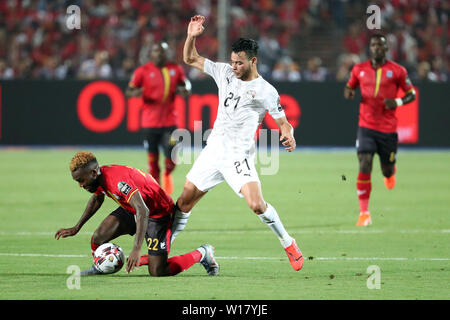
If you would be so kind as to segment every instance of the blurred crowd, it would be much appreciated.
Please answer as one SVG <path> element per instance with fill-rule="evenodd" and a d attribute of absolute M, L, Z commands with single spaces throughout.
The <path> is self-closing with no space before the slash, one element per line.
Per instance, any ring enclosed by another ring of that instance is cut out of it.
<path fill-rule="evenodd" d="M 171 48 L 171 59 L 181 64 L 187 24 L 191 16 L 202 13 L 207 19 L 205 33 L 196 42 L 198 51 L 207 58 L 217 59 L 219 44 L 217 38 L 218 0 L 74 0 L 0 0 L 0 79 L 129 79 L 134 69 L 149 60 L 150 48 L 154 42 L 165 40 Z M 381 10 L 381 32 L 387 36 L 389 47 L 389 58 L 406 67 L 413 80 L 439 82 L 448 81 L 450 61 L 449 28 L 449 1 L 441 0 L 383 0 L 375 1 L 341 0 L 229 0 L 228 44 L 241 36 L 255 38 L 259 44 L 259 71 L 265 78 L 282 81 L 322 81 L 331 80 L 346 81 L 352 66 L 368 58 L 367 40 L 372 31 L 366 28 L 366 9 L 369 4 L 377 4 Z M 81 28 L 72 30 L 67 27 L 67 9 L 71 4 L 81 7 Z M 204 77 L 202 73 L 185 68 L 189 78 L 196 79 Z M 310 41 L 322 37 L 332 38 L 326 44 Z M 330 50 L 333 59 L 321 57 L 322 50 Z"/>

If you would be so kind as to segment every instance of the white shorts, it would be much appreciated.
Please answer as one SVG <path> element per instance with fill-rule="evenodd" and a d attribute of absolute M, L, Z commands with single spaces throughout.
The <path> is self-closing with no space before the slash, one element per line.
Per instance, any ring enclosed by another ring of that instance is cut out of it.
<path fill-rule="evenodd" d="M 254 156 L 243 157 L 225 155 L 223 149 L 208 145 L 201 151 L 199 156 L 195 161 L 191 169 L 185 177 L 196 186 L 201 191 L 206 192 L 222 182 L 226 181 L 236 194 L 242 198 L 241 187 L 250 182 L 260 182 L 254 163 Z"/>

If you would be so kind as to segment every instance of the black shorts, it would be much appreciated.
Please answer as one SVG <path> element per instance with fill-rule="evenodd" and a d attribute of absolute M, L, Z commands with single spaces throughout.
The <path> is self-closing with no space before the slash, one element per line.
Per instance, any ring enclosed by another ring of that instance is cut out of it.
<path fill-rule="evenodd" d="M 169 254 L 170 250 L 171 229 L 173 221 L 173 213 L 164 217 L 158 218 L 149 218 L 145 238 L 149 255 L 158 255 Z M 120 207 L 110 214 L 116 216 L 128 234 L 133 235 L 136 233 L 136 224 L 135 215 Z"/>
<path fill-rule="evenodd" d="M 372 154 L 377 153 L 380 158 L 380 162 L 383 164 L 395 164 L 396 160 L 396 156 L 398 143 L 398 137 L 397 133 L 386 133 L 370 129 L 363 127 L 358 127 L 356 144 L 357 152 L 358 154 L 363 153 L 368 153 Z"/>
<path fill-rule="evenodd" d="M 171 127 L 153 128 L 143 128 L 142 130 L 144 137 L 144 145 L 148 153 L 159 153 L 159 147 L 161 146 L 163 150 L 164 155 L 166 158 L 170 158 L 173 149 L 177 143 L 177 140 L 172 137 L 173 131 L 177 129 L 176 125 Z"/>

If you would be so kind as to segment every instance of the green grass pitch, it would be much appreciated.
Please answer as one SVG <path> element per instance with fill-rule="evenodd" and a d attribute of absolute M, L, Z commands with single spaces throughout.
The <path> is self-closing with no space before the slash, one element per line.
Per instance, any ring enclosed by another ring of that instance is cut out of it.
<path fill-rule="evenodd" d="M 171 255 L 183 254 L 205 243 L 214 244 L 221 271 L 219 277 L 208 277 L 200 264 L 174 277 L 152 278 L 144 267 L 128 275 L 123 270 L 113 275 L 81 278 L 79 289 L 68 289 L 71 274 L 66 272 L 71 264 L 86 269 L 92 264 L 89 242 L 92 233 L 98 225 L 116 206 L 112 200 L 106 199 L 102 208 L 84 227 L 77 236 L 56 241 L 52 236 L 58 228 L 73 226 L 78 220 L 90 195 L 72 181 L 67 165 L 77 149 L 19 150 L 2 149 L 0 153 L 0 299 L 188 299 L 192 300 L 237 299 L 265 300 L 334 299 L 449 299 L 450 259 L 450 178 L 450 152 L 419 152 L 400 150 L 398 157 L 397 186 L 391 192 L 384 187 L 377 156 L 372 175 L 372 192 L 370 208 L 374 225 L 366 228 L 355 227 L 358 210 L 355 186 L 357 160 L 354 151 L 301 151 L 290 154 L 280 151 L 280 171 L 275 175 L 260 176 L 264 196 L 277 210 L 288 232 L 295 237 L 306 258 L 303 270 L 294 272 L 275 235 L 248 208 L 244 200 L 237 197 L 227 184 L 223 183 L 207 194 L 194 209 L 187 226 L 173 244 Z M 146 170 L 145 152 L 135 149 L 92 149 L 101 164 L 124 164 Z M 174 173 L 175 198 L 180 194 L 189 165 L 179 165 Z M 380 289 L 368 289 L 369 266 L 379 267 Z M 127 256 L 134 240 L 131 236 L 123 236 L 113 241 L 124 249 Z"/>

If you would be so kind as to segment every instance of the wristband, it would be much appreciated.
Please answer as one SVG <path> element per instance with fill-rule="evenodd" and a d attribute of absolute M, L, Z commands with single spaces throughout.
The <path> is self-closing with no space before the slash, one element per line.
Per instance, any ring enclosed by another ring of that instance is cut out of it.
<path fill-rule="evenodd" d="M 397 106 L 402 106 L 403 104 L 403 100 L 400 98 L 396 98 L 395 101 Z"/>

